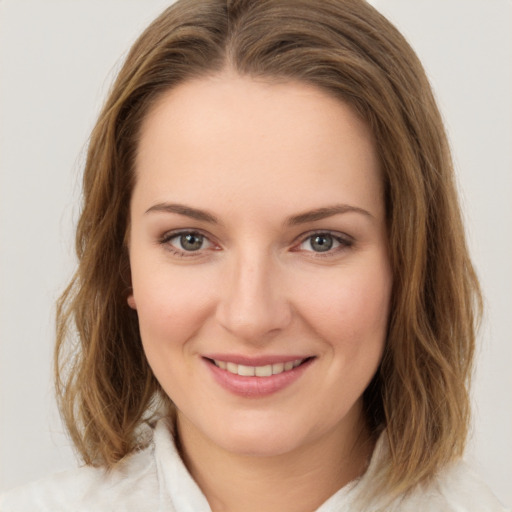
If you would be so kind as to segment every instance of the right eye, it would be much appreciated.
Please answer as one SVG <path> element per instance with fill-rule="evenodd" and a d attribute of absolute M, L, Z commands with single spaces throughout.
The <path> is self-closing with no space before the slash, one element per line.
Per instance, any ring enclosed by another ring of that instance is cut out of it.
<path fill-rule="evenodd" d="M 172 251 L 179 255 L 187 256 L 187 253 L 193 253 L 213 247 L 213 244 L 209 241 L 207 237 L 202 234 L 195 231 L 184 231 L 176 233 L 170 233 L 163 237 L 161 243 L 169 246 Z"/>

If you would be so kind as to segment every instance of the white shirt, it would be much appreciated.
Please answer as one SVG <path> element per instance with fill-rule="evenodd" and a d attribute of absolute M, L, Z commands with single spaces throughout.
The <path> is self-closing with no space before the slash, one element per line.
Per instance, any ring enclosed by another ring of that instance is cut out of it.
<path fill-rule="evenodd" d="M 84 467 L 57 474 L 31 484 L 19 487 L 0 496 L 0 512 L 187 512 L 211 512 L 208 502 L 184 465 L 176 449 L 171 432 L 165 420 L 160 420 L 156 426 L 151 444 L 144 450 L 129 456 L 109 472 L 99 468 Z M 486 486 L 479 481 L 462 462 L 443 472 L 434 483 L 426 489 L 417 490 L 406 499 L 398 500 L 381 508 L 378 504 L 365 508 L 364 512 L 375 512 L 382 510 L 386 512 L 506 512 Z M 372 486 L 372 476 L 379 461 L 386 453 L 385 437 L 381 436 L 374 451 L 368 470 L 361 478 L 345 486 L 328 499 L 316 512 L 363 512 L 356 504 L 357 498 L 368 493 Z"/>

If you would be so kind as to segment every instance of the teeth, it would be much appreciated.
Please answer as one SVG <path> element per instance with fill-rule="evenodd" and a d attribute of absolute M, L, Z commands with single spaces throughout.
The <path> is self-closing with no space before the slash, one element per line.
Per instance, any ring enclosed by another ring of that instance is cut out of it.
<path fill-rule="evenodd" d="M 255 367 L 246 366 L 244 365 L 238 365 L 238 372 L 237 370 L 238 375 L 245 376 L 254 376 L 255 374 Z"/>
<path fill-rule="evenodd" d="M 272 375 L 273 374 L 273 370 L 272 365 L 265 365 L 267 366 L 263 366 L 255 367 L 255 375 L 261 377 L 267 377 Z"/>
<path fill-rule="evenodd" d="M 288 371 L 299 366 L 305 359 L 298 359 L 293 361 L 289 361 L 285 363 L 278 363 L 261 366 L 253 366 L 239 365 L 234 363 L 217 360 L 214 360 L 214 364 L 220 368 L 234 374 L 242 376 L 250 376 L 267 377 L 279 374 L 285 371 Z"/>
<path fill-rule="evenodd" d="M 227 371 L 228 371 L 231 373 L 238 374 L 238 366 L 237 364 L 228 362 L 226 366 Z"/>
<path fill-rule="evenodd" d="M 272 374 L 278 374 L 283 372 L 284 370 L 284 363 L 277 363 L 272 365 Z"/>

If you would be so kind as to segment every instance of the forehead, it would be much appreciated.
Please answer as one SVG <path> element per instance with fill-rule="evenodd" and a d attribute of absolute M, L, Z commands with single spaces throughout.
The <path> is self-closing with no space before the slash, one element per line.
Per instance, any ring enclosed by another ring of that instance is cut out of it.
<path fill-rule="evenodd" d="M 187 82 L 165 93 L 146 117 L 142 126 L 136 162 L 136 193 L 144 192 L 154 200 L 196 200 L 208 203 L 240 197 L 265 199 L 268 205 L 277 202 L 300 203 L 362 201 L 367 208 L 378 206 L 381 194 L 378 160 L 370 130 L 349 106 L 318 88 L 307 84 L 293 82 L 277 83 L 224 74 Z"/>

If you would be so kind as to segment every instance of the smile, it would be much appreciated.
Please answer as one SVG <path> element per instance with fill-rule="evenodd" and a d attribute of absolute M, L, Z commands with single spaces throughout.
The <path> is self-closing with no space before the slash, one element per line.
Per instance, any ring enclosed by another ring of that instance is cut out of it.
<path fill-rule="evenodd" d="M 219 360 L 213 360 L 213 363 L 219 368 L 233 374 L 243 376 L 250 377 L 254 376 L 259 377 L 268 377 L 292 370 L 302 364 L 307 358 L 305 359 L 298 359 L 291 361 L 277 363 L 260 366 L 250 366 Z"/>
<path fill-rule="evenodd" d="M 230 393 L 246 398 L 262 398 L 283 390 L 301 378 L 301 377 L 313 363 L 317 357 L 311 356 L 305 357 L 275 357 L 247 358 L 240 356 L 202 356 L 213 378 L 220 386 Z"/>

